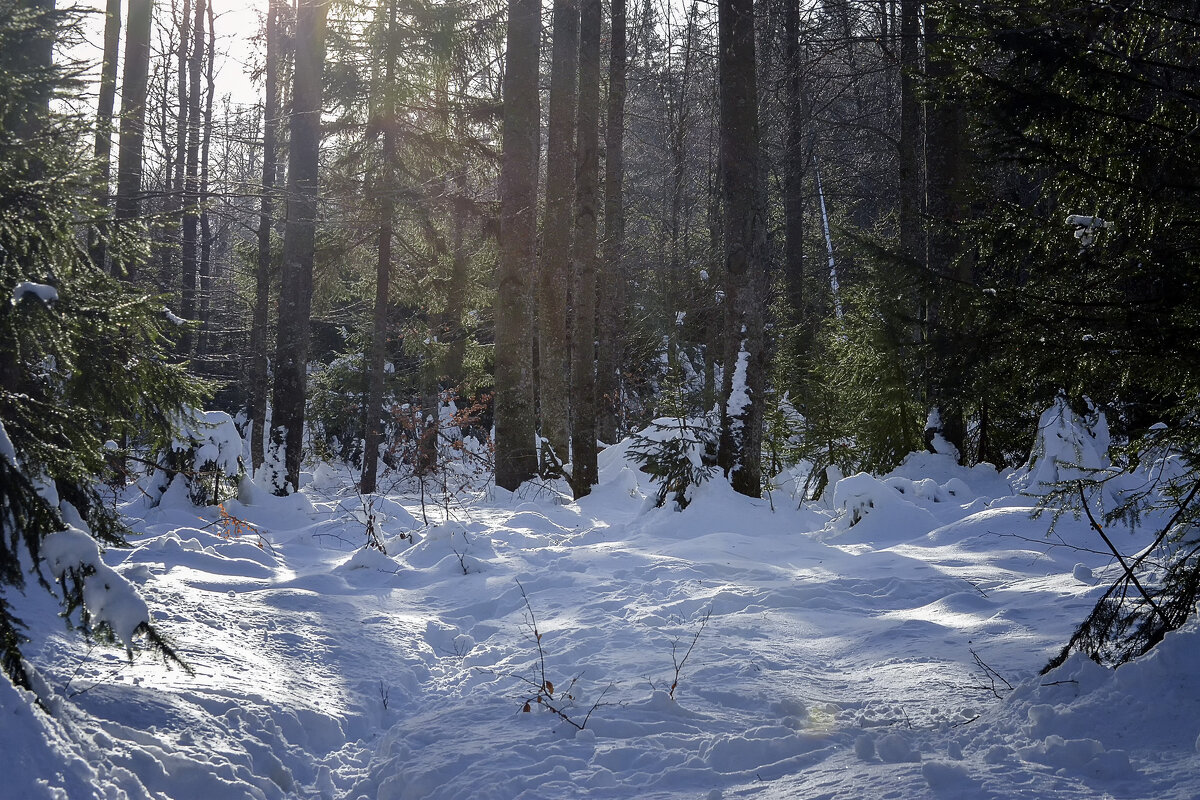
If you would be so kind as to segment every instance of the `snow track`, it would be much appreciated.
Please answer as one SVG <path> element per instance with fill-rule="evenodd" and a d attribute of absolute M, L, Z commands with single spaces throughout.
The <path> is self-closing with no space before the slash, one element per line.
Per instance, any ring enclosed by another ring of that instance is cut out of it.
<path fill-rule="evenodd" d="M 1200 647 L 1194 630 L 1177 634 L 1149 658 L 1114 674 L 1074 658 L 1048 679 L 1036 675 L 1101 592 L 1110 558 L 1076 549 L 1091 542 L 1085 525 L 1064 518 L 1052 539 L 994 472 L 965 471 L 923 456 L 885 482 L 858 476 L 821 508 L 746 500 L 716 481 L 701 487 L 686 512 L 648 509 L 638 477 L 615 448 L 604 455 L 602 485 L 579 505 L 555 495 L 479 499 L 456 506 L 454 520 L 417 527 L 418 508 L 404 498 L 379 499 L 375 507 L 391 556 L 357 549 L 365 539 L 357 499 L 330 488 L 287 499 L 249 496 L 225 510 L 261 528 L 266 548 L 252 535 L 219 536 L 215 510 L 128 507 L 145 537 L 105 560 L 135 582 L 197 675 L 166 670 L 144 656 L 128 667 L 117 652 L 85 649 L 58 629 L 35 629 L 30 651 L 47 680 L 54 717 L 39 717 L 8 683 L 0 684 L 0 708 L 11 722 L 0 735 L 0 756 L 21 767 L 4 797 L 129 798 L 371 798 L 776 798 L 1181 798 L 1198 796 L 1197 693 L 1187 679 Z M 528 609 L 534 612 L 553 703 L 584 730 L 533 703 L 543 678 Z M 31 590 L 22 615 L 35 620 L 48 608 Z M 696 644 L 677 676 L 674 665 Z"/>

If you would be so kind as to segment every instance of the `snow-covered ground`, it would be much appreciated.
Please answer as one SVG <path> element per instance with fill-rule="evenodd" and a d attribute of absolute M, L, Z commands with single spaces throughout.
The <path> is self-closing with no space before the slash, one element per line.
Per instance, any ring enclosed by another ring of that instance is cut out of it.
<path fill-rule="evenodd" d="M 390 556 L 366 549 L 365 511 L 349 476 L 322 472 L 300 495 L 282 499 L 248 490 L 223 508 L 258 529 L 234 529 L 215 508 L 195 509 L 175 492 L 157 509 L 133 498 L 125 508 L 139 534 L 132 550 L 107 552 L 105 561 L 137 585 L 159 625 L 195 669 L 194 677 L 140 655 L 129 665 L 121 651 L 88 647 L 53 621 L 54 601 L 32 585 L 18 610 L 32 628 L 26 652 L 46 681 L 41 690 L 54 716 L 35 711 L 28 696 L 0 678 L 0 798 L 471 798 L 1156 798 L 1199 798 L 1200 631 L 1193 627 L 1172 635 L 1148 657 L 1113 672 L 1076 657 L 1046 677 L 1038 675 L 1117 573 L 1085 524 L 1066 517 L 1048 537 L 1049 518 L 1031 519 L 1032 501 L 989 468 L 962 469 L 944 457 L 917 454 L 885 481 L 858 475 L 840 481 L 823 503 L 798 506 L 784 491 L 758 502 L 734 494 L 718 479 L 699 488 L 685 512 L 652 508 L 646 481 L 618 445 L 602 453 L 602 485 L 578 504 L 548 489 L 457 500 L 450 520 L 427 526 L 413 497 L 376 497 L 372 506 Z M 1125 533 L 1130 551 L 1143 540 Z"/>

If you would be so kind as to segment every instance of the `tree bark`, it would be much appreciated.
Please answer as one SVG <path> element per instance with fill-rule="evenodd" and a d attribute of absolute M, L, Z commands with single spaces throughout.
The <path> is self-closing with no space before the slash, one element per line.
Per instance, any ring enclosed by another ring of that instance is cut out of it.
<path fill-rule="evenodd" d="M 276 375 L 273 389 L 272 458 L 277 466 L 274 478 L 274 491 L 281 495 L 298 488 L 303 440 L 307 368 L 318 199 L 319 146 L 321 138 L 322 76 L 325 48 L 325 31 L 329 0 L 300 0 L 297 13 L 292 116 L 290 126 L 287 216 L 283 247 L 283 261 L 276 355 Z"/>
<path fill-rule="evenodd" d="M 509 0 L 506 66 L 503 87 L 503 129 L 500 189 L 500 254 L 495 319 L 495 449 L 497 486 L 514 491 L 537 472 L 537 461 L 532 352 L 530 293 L 536 269 L 535 224 L 539 137 L 538 62 L 540 39 L 540 4 L 535 0 Z"/>
<path fill-rule="evenodd" d="M 209 2 L 206 9 L 207 25 L 207 39 L 204 71 L 206 88 L 202 125 L 199 190 L 200 236 L 200 252 L 198 262 L 198 317 L 200 324 L 197 354 L 202 364 L 210 355 L 210 323 L 213 263 L 213 237 L 209 204 L 210 155 L 213 130 L 213 107 L 215 92 L 214 68 L 215 54 L 215 24 L 213 4 Z"/>
<path fill-rule="evenodd" d="M 96 130 L 94 153 L 97 166 L 95 201 L 97 206 L 107 213 L 110 200 L 111 162 L 112 141 L 121 22 L 121 0 L 107 0 L 105 15 L 104 46 L 98 94 Z M 92 233 L 90 252 L 93 263 L 100 269 L 105 269 L 107 257 L 107 226 L 100 222 Z"/>
<path fill-rule="evenodd" d="M 387 10 L 388 16 L 385 51 L 383 98 L 379 112 L 382 129 L 382 148 L 380 174 L 377 188 L 379 196 L 379 226 L 376 273 L 376 289 L 373 313 L 372 339 L 370 343 L 363 465 L 360 481 L 360 492 L 371 493 L 376 491 L 379 446 L 382 440 L 382 428 L 385 367 L 387 344 L 388 299 L 390 290 L 391 254 L 395 208 L 396 113 L 394 99 L 394 83 L 396 64 L 396 1 L 390 0 Z"/>
<path fill-rule="evenodd" d="M 806 300 L 804 266 L 804 179 L 807 165 L 804 150 L 804 126 L 806 122 L 803 103 L 800 46 L 800 0 L 785 0 L 784 37 L 784 57 L 786 73 L 785 94 L 787 103 L 783 187 L 784 227 L 785 241 L 784 274 L 791 320 L 794 325 L 804 325 L 806 321 L 805 306 Z M 802 346 L 806 337 L 801 334 Z"/>
<path fill-rule="evenodd" d="M 553 42 L 549 102 L 546 189 L 538 295 L 538 398 L 542 435 L 559 463 L 569 460 L 569 418 L 570 362 L 568 314 L 568 279 L 570 262 L 575 172 L 574 141 L 577 77 L 579 62 L 579 0 L 553 0 Z M 544 454 L 542 470 L 552 465 Z"/>
<path fill-rule="evenodd" d="M 142 187 L 144 130 L 150 50 L 150 36 L 153 11 L 153 0 L 130 0 L 127 10 L 126 41 L 121 92 L 121 116 L 118 154 L 117 194 L 115 204 L 115 220 L 118 227 L 128 224 L 140 216 Z M 125 254 L 120 254 L 112 263 L 113 273 L 133 279 L 139 265 Z"/>
<path fill-rule="evenodd" d="M 268 381 L 268 325 L 272 255 L 271 248 L 271 232 L 274 220 L 275 186 L 277 163 L 277 139 L 280 100 L 278 83 L 279 59 L 280 0 L 269 0 L 266 27 L 265 95 L 264 100 L 262 185 L 255 280 L 255 298 L 251 334 L 251 359 L 249 380 L 251 431 L 251 460 L 255 471 L 262 465 L 264 457 L 263 436 L 266 416 Z"/>
<path fill-rule="evenodd" d="M 917 83 L 920 71 L 919 48 L 919 0 L 900 0 L 901 22 L 899 50 L 900 56 L 901 119 L 898 160 L 899 172 L 899 191 L 898 230 L 901 257 L 914 267 L 922 262 L 920 209 L 921 205 L 920 160 L 920 100 L 917 93 Z"/>
<path fill-rule="evenodd" d="M 188 67 L 187 149 L 183 190 L 183 217 L 181 251 L 182 268 L 181 277 L 181 316 L 189 321 L 196 316 L 196 286 L 199 260 L 198 243 L 200 202 L 199 193 L 199 171 L 202 121 L 201 116 L 201 78 L 204 47 L 204 11 L 207 0 L 196 0 L 192 25 L 192 41 Z M 194 338 L 189 328 L 180 339 L 180 354 L 187 359 L 194 353 Z"/>
<path fill-rule="evenodd" d="M 618 436 L 621 388 L 620 372 L 622 347 L 621 318 L 625 302 L 626 277 L 623 260 L 624 240 L 624 155 L 623 151 L 626 86 L 626 0 L 611 0 L 611 36 L 605 142 L 604 279 L 599 282 L 597 377 L 596 393 L 598 402 L 597 435 L 605 443 L 615 443 Z"/>
<path fill-rule="evenodd" d="M 760 164 L 753 0 L 719 0 L 720 129 L 724 212 L 725 305 L 727 322 L 718 463 L 737 492 L 754 497 L 761 496 L 761 444 L 766 381 L 764 335 L 766 250 L 765 197 Z"/>
<path fill-rule="evenodd" d="M 575 498 L 587 495 L 598 480 L 596 440 L 596 290 L 598 166 L 601 0 L 582 0 L 580 31 L 575 220 L 572 259 L 574 270 L 573 300 L 574 316 L 572 367 L 572 469 L 571 484 Z"/>
<path fill-rule="evenodd" d="M 925 16 L 925 40 L 929 55 L 927 73 L 934 94 L 927 107 L 926 170 L 927 205 L 930 227 L 928 238 L 928 271 L 932 282 L 928 304 L 928 322 L 932 344 L 933 363 L 930 401 L 940 412 L 943 437 L 957 449 L 960 457 L 965 456 L 965 418 L 955 325 L 954 288 L 956 281 L 969 281 L 971 276 L 958 246 L 955 224 L 962 218 L 963 150 L 963 129 L 962 108 L 946 92 L 953 66 L 941 50 L 941 19 L 928 7 Z"/>

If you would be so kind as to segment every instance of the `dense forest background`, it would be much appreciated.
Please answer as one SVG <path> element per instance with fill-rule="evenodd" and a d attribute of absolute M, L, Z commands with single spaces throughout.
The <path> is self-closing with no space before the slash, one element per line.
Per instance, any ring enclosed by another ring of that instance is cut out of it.
<path fill-rule="evenodd" d="M 566 477 L 578 497 L 596 481 L 596 449 L 658 422 L 643 461 L 683 498 L 686 485 L 720 470 L 742 494 L 758 496 L 785 464 L 808 462 L 810 497 L 841 473 L 890 470 L 910 451 L 927 447 L 967 463 L 1022 464 L 1041 411 L 1061 396 L 1082 415 L 1104 410 L 1126 464 L 1167 446 L 1195 464 L 1200 192 L 1200 4 L 1189 2 L 878 0 L 668 2 L 380 0 L 372 3 L 268 0 L 241 76 L 222 49 L 218 9 L 208 0 L 111 0 L 102 13 L 104 56 L 98 73 L 68 57 L 88 11 L 41 0 L 0 0 L 0 398 L 4 582 L 20 585 L 19 546 L 36 555 L 42 535 L 72 521 L 38 489 L 49 482 L 104 541 L 120 541 L 119 525 L 94 484 L 151 469 L 180 473 L 170 456 L 188 407 L 227 411 L 249 442 L 246 471 L 281 495 L 299 487 L 302 459 L 337 459 L 359 468 L 363 493 L 433 474 L 448 460 L 467 461 L 509 490 L 530 479 Z M 20 674 L 17 624 L 0 604 L 7 673 Z M 1190 467 L 1171 487 L 1188 516 L 1197 483 Z M 259 103 L 234 102 L 224 81 L 256 86 Z"/>

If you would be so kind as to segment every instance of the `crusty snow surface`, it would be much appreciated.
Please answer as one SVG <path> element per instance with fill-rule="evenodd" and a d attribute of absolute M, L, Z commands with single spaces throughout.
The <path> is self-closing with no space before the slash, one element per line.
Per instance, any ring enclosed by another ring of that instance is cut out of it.
<path fill-rule="evenodd" d="M 32 584 L 18 610 L 31 626 L 27 654 L 45 679 L 40 689 L 54 716 L 34 710 L 29 696 L 0 679 L 0 798 L 292 798 L 638 798 L 1199 798 L 1200 635 L 1194 627 L 1172 635 L 1148 657 L 1113 672 L 1075 657 L 1047 677 L 1037 675 L 1117 572 L 1085 524 L 1066 516 L 1048 536 L 1049 518 L 1031 519 L 1032 500 L 986 466 L 966 471 L 935 455 L 916 455 L 886 480 L 851 475 L 819 503 L 800 506 L 783 490 L 760 502 L 735 495 L 719 479 L 702 486 L 685 512 L 649 507 L 649 486 L 618 445 L 602 453 L 602 485 L 578 504 L 545 487 L 458 500 L 445 512 L 406 496 L 378 496 L 372 503 L 390 555 L 364 550 L 363 505 L 344 476 L 323 467 L 300 495 L 280 500 L 248 487 L 225 511 L 259 528 L 222 537 L 217 508 L 194 509 L 175 491 L 156 509 L 131 499 L 125 508 L 139 534 L 132 550 L 108 551 L 105 561 L 137 585 L 157 623 L 196 670 L 193 678 L 141 654 L 129 665 L 122 651 L 88 646 L 53 620 L 53 600 Z M 553 704 L 583 730 L 537 703 L 543 660 Z M 1116 533 L 1133 552 L 1145 534 Z"/>

